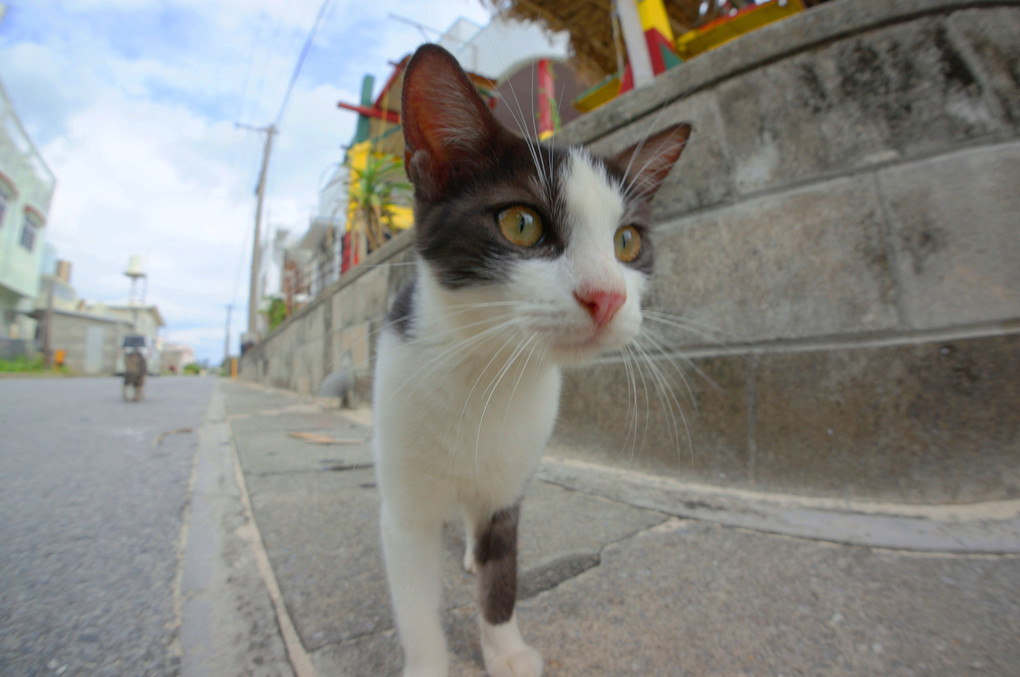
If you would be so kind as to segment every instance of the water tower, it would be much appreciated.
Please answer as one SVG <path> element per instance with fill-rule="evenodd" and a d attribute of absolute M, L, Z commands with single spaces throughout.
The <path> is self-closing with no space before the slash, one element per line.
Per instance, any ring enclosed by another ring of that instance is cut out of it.
<path fill-rule="evenodd" d="M 147 276 L 143 269 L 143 260 L 141 255 L 132 255 L 129 260 L 128 267 L 124 274 L 131 279 L 131 292 L 129 304 L 132 310 L 134 330 L 138 332 L 138 309 L 139 305 L 144 305 L 145 299 L 147 292 Z M 137 290 L 139 277 L 145 280 L 144 281 L 140 300 L 137 296 Z"/>
<path fill-rule="evenodd" d="M 131 279 L 131 292 L 129 305 L 133 306 L 138 305 L 144 305 L 147 291 L 147 276 L 143 269 L 143 260 L 141 255 L 132 255 L 129 260 L 128 267 L 124 274 Z M 137 296 L 137 290 L 139 277 L 145 279 L 140 300 Z"/>

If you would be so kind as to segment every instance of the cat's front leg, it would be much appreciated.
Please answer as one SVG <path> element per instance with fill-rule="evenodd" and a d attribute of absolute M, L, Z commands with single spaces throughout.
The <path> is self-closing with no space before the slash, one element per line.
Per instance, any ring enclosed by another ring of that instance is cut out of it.
<path fill-rule="evenodd" d="M 525 643 L 519 631 L 515 612 L 517 564 L 517 529 L 520 505 L 494 513 L 478 530 L 475 542 L 474 560 L 479 579 L 479 594 L 481 642 L 486 669 L 491 677 L 540 677 L 543 665 L 540 654 Z"/>
<path fill-rule="evenodd" d="M 381 519 L 381 527 L 386 567 L 397 627 L 404 653 L 403 677 L 447 677 L 449 661 L 440 619 L 441 567 L 441 520 L 425 521 L 418 519 L 404 519 L 390 513 L 384 503 Z"/>

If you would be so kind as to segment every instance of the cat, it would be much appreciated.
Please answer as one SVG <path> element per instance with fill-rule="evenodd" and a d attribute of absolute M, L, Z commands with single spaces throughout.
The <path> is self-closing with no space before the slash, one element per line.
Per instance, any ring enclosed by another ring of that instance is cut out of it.
<path fill-rule="evenodd" d="M 143 396 L 144 383 L 147 367 L 146 361 L 143 355 L 135 350 L 126 354 L 124 359 L 125 367 L 122 394 L 124 401 L 129 401 L 129 387 L 134 391 L 131 400 L 135 402 L 140 402 Z"/>
<path fill-rule="evenodd" d="M 522 638 L 515 613 L 517 528 L 523 491 L 546 446 L 557 415 L 562 366 L 580 364 L 608 350 L 623 348 L 636 337 L 642 321 L 641 300 L 654 264 L 648 205 L 683 149 L 692 128 L 686 124 L 672 125 L 610 159 L 596 158 L 582 148 L 556 147 L 523 139 L 498 123 L 452 55 L 436 45 L 423 45 L 405 68 L 402 101 L 406 172 L 414 187 L 416 277 L 396 295 L 378 340 L 373 399 L 376 420 L 373 447 L 381 507 L 382 543 L 395 618 L 403 650 L 405 677 L 448 675 L 449 660 L 440 619 L 442 525 L 459 514 L 465 525 L 465 567 L 478 577 L 481 645 L 485 667 L 492 677 L 541 675 L 543 660 Z"/>

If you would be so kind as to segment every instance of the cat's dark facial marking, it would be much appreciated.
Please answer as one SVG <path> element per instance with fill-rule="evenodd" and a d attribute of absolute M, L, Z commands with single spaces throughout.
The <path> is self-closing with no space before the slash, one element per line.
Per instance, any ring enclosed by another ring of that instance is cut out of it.
<path fill-rule="evenodd" d="M 533 160 L 524 141 L 509 138 L 494 141 L 504 143 L 505 148 L 492 154 L 491 161 L 481 164 L 470 175 L 459 175 L 448 183 L 449 197 L 438 201 L 427 201 L 416 195 L 416 247 L 422 257 L 433 265 L 442 283 L 450 288 L 505 281 L 514 261 L 530 258 L 553 258 L 563 253 L 567 235 L 563 229 L 563 206 L 555 199 L 555 186 L 544 184 L 536 174 Z M 527 247 L 513 244 L 501 231 L 498 218 L 506 209 L 518 206 L 532 210 L 543 223 L 543 236 L 537 244 Z M 556 152 L 550 162 L 554 168 L 560 167 L 566 159 Z"/>
<path fill-rule="evenodd" d="M 524 139 L 499 125 L 451 55 L 436 47 L 421 47 L 407 67 L 403 96 L 406 170 L 415 188 L 416 247 L 423 258 L 433 264 L 440 282 L 451 289 L 508 280 L 514 261 L 530 258 L 553 258 L 562 254 L 571 236 L 569 210 L 561 196 L 580 156 L 568 149 Z M 679 154 L 690 128 L 669 128 L 610 159 L 582 156 L 603 175 L 606 190 L 618 190 L 623 196 L 624 207 L 619 229 L 632 228 L 625 237 L 640 244 L 631 254 L 618 259 L 625 265 L 650 275 L 654 259 L 648 219 L 648 203 Z M 498 219 L 506 209 L 519 206 L 534 210 L 542 221 L 543 233 L 537 242 L 523 247 L 502 233 Z"/>

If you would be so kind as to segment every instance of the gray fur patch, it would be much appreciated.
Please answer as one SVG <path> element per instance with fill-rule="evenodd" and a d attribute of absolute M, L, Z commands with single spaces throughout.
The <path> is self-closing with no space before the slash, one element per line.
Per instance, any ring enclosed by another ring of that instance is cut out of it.
<path fill-rule="evenodd" d="M 413 338 L 412 329 L 412 321 L 414 314 L 414 301 L 416 280 L 412 279 L 397 294 L 391 306 L 386 319 L 401 338 L 408 339 Z"/>
<path fill-rule="evenodd" d="M 508 622 L 512 616 L 516 600 L 517 568 L 516 552 L 517 548 L 517 532 L 520 508 L 519 504 L 493 514 L 489 521 L 483 524 L 477 535 L 475 549 L 475 556 L 479 579 L 479 602 L 483 616 L 488 623 L 495 625 Z"/>

